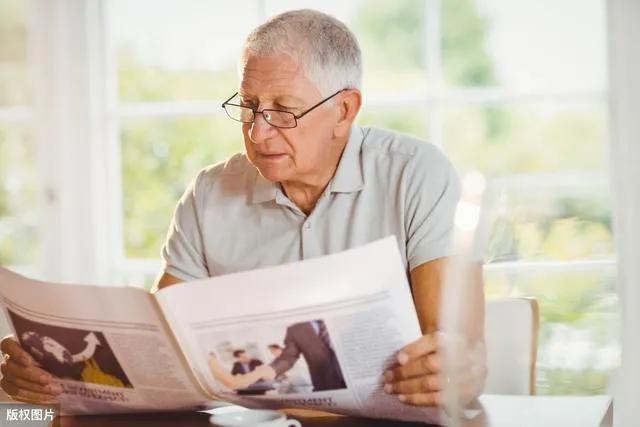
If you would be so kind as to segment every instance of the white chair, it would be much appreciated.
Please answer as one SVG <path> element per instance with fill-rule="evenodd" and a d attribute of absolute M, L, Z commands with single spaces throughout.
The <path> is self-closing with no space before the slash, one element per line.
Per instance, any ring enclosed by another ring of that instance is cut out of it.
<path fill-rule="evenodd" d="M 539 309 L 537 300 L 530 298 L 506 298 L 487 301 L 485 316 L 485 336 L 487 352 L 487 360 L 488 374 L 485 385 L 484 393 L 493 394 L 535 395 L 535 373 L 537 349 L 537 340 L 539 324 Z"/>

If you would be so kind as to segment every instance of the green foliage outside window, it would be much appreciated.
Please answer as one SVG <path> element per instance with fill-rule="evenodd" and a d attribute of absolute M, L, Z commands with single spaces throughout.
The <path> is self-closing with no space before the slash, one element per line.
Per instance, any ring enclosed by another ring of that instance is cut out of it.
<path fill-rule="evenodd" d="M 33 265 L 37 260 L 40 243 L 38 226 L 39 220 L 38 186 L 36 169 L 37 159 L 32 129 L 28 125 L 0 122 L 0 265 Z M 1 0 L 0 5 L 0 109 L 6 108 L 27 107 L 31 104 L 32 96 L 27 55 L 26 3 L 20 0 Z"/>
<path fill-rule="evenodd" d="M 31 100 L 30 72 L 27 63 L 28 50 L 27 49 L 26 4 L 25 0 L 1 0 L 0 5 L 0 108 L 8 106 L 21 106 L 28 105 Z"/>

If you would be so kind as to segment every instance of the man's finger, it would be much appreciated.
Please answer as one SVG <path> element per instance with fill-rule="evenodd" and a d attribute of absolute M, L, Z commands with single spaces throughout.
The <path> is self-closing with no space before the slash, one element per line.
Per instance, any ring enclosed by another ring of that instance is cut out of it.
<path fill-rule="evenodd" d="M 16 362 L 24 366 L 30 366 L 34 364 L 34 360 L 20 345 L 12 336 L 6 336 L 0 343 L 0 351 L 6 355 L 9 355 L 10 358 Z"/>
<path fill-rule="evenodd" d="M 47 385 L 43 385 L 29 381 L 23 379 L 18 377 L 16 377 L 11 379 L 11 380 L 19 389 L 23 389 L 49 395 L 52 399 L 63 392 L 63 388 L 60 384 L 50 383 Z"/>
<path fill-rule="evenodd" d="M 440 344 L 440 333 L 439 332 L 428 334 L 409 344 L 403 348 L 398 352 L 397 359 L 399 364 L 403 365 L 407 363 L 411 360 L 428 354 L 437 350 Z"/>
<path fill-rule="evenodd" d="M 5 377 L 3 377 L 0 381 L 0 386 L 7 394 L 11 396 L 17 394 L 19 390 L 19 389 L 9 378 Z"/>
<path fill-rule="evenodd" d="M 420 377 L 385 384 L 384 387 L 385 392 L 392 394 L 405 394 L 426 393 L 438 391 L 442 389 L 443 380 L 441 374 L 431 374 Z"/>
<path fill-rule="evenodd" d="M 21 378 L 27 381 L 37 383 L 42 385 L 46 385 L 50 384 L 53 378 L 51 374 L 35 366 L 25 367 L 21 365 L 14 363 L 12 357 L 6 364 L 6 374 L 16 378 Z"/>
<path fill-rule="evenodd" d="M 11 396 L 13 399 L 24 402 L 28 403 L 39 404 L 55 404 L 59 402 L 52 396 L 48 394 L 44 394 L 27 390 L 22 389 L 16 394 Z"/>
<path fill-rule="evenodd" d="M 410 405 L 419 406 L 443 406 L 443 396 L 441 392 L 433 392 L 431 393 L 420 393 L 405 395 L 398 395 L 398 399 L 402 402 Z"/>
<path fill-rule="evenodd" d="M 392 382 L 421 376 L 432 373 L 440 372 L 442 368 L 441 353 L 432 353 L 410 361 L 404 365 L 397 366 L 388 370 L 384 373 L 385 381 L 388 382 Z"/>

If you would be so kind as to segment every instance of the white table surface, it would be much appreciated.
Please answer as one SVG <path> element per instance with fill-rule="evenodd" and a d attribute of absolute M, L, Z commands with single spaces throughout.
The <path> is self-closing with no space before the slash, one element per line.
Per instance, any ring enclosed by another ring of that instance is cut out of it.
<path fill-rule="evenodd" d="M 493 427 L 598 427 L 611 425 L 611 397 L 606 395 L 592 396 L 523 396 L 501 395 L 482 395 L 479 400 L 483 407 L 486 420 L 485 425 Z"/>

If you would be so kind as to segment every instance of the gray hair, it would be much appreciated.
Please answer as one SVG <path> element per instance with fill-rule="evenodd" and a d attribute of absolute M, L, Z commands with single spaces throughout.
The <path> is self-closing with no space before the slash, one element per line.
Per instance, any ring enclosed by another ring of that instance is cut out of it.
<path fill-rule="evenodd" d="M 362 64 L 360 47 L 355 36 L 344 23 L 329 15 L 315 10 L 303 9 L 283 13 L 275 16 L 252 31 L 246 39 L 240 64 L 241 69 L 245 64 L 249 56 L 267 56 L 286 54 L 301 62 L 309 79 L 315 83 L 323 96 L 327 96 L 342 89 L 361 89 Z"/>

